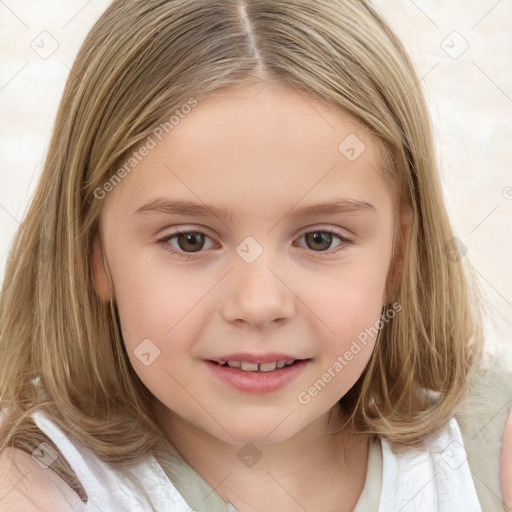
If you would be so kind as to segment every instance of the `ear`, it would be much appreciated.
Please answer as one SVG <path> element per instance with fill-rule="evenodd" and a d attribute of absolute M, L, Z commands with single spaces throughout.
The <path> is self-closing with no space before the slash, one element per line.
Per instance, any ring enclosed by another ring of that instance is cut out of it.
<path fill-rule="evenodd" d="M 113 299 L 113 295 L 106 267 L 106 259 L 105 259 L 103 246 L 99 231 L 93 241 L 92 265 L 93 277 L 93 284 L 96 292 L 102 302 L 108 302 Z"/>
<path fill-rule="evenodd" d="M 394 254 L 389 268 L 384 296 L 384 304 L 389 304 L 395 301 L 401 284 L 403 274 L 405 255 L 409 242 L 410 229 L 413 221 L 413 214 L 412 209 L 409 205 L 403 206 L 399 214 L 399 225 L 394 244 Z"/>

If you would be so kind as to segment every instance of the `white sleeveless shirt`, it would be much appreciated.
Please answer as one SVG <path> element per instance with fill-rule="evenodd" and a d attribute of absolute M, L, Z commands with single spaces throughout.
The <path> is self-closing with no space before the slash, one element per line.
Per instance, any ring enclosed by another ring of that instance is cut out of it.
<path fill-rule="evenodd" d="M 380 439 L 382 454 L 382 485 L 380 501 L 377 512 L 451 512 L 455 511 L 472 512 L 482 512 L 468 462 L 461 433 L 456 419 L 452 418 L 437 435 L 431 434 L 426 441 L 424 450 L 409 449 L 403 453 L 393 453 L 391 446 L 385 439 Z M 149 457 L 143 461 L 128 468 L 114 469 L 102 461 L 74 438 L 66 434 L 40 410 L 33 414 L 34 422 L 55 444 L 69 463 L 88 496 L 88 500 L 78 512 L 194 512 L 170 480 L 154 456 Z"/>

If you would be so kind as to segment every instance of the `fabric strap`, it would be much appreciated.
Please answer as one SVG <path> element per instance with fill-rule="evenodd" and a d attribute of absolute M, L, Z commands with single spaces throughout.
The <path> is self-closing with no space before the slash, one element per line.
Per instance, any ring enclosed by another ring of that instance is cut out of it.
<path fill-rule="evenodd" d="M 383 483 L 380 506 L 377 512 L 428 512 L 432 511 L 441 512 L 461 511 L 466 512 L 482 512 L 468 462 L 461 433 L 456 419 L 452 418 L 438 434 L 431 434 L 425 442 L 425 450 L 408 450 L 402 453 L 393 453 L 390 443 L 381 438 L 383 461 Z"/>
<path fill-rule="evenodd" d="M 72 468 L 87 494 L 88 500 L 81 512 L 119 512 L 124 509 L 133 512 L 167 512 L 171 510 L 175 512 L 193 512 L 163 471 L 161 467 L 153 456 L 142 462 L 122 470 L 113 469 L 80 444 L 77 440 L 70 435 L 65 433 L 41 411 L 37 411 L 32 416 L 37 425 L 57 446 Z"/>

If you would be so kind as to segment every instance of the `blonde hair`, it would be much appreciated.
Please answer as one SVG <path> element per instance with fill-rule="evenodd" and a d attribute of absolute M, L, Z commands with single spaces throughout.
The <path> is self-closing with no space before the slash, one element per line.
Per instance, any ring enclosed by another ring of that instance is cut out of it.
<path fill-rule="evenodd" d="M 430 120 L 418 77 L 401 42 L 368 1 L 356 0 L 143 0 L 115 0 L 95 24 L 83 44 L 71 70 L 58 111 L 46 162 L 35 195 L 9 255 L 0 302 L 0 396 L 5 415 L 0 431 L 0 450 L 11 444 L 31 451 L 41 439 L 29 416 L 38 408 L 102 459 L 114 465 L 132 464 L 151 454 L 164 435 L 154 413 L 155 399 L 131 367 L 120 333 L 120 325 L 115 304 L 101 302 L 93 287 L 92 242 L 98 230 L 102 204 L 94 192 L 112 177 L 132 151 L 145 140 L 160 123 L 193 97 L 198 101 L 215 92 L 270 78 L 320 99 L 364 126 L 383 145 L 385 176 L 398 199 L 399 210 L 408 205 L 414 214 L 411 227 L 399 231 L 396 296 L 403 309 L 390 321 L 383 324 L 369 364 L 353 388 L 339 401 L 355 431 L 375 433 L 401 445 L 413 445 L 451 418 L 466 390 L 469 376 L 482 353 L 479 295 L 465 258 L 458 253 L 443 200 L 431 132 Z M 33 381 L 37 376 L 45 396 L 39 394 Z"/>

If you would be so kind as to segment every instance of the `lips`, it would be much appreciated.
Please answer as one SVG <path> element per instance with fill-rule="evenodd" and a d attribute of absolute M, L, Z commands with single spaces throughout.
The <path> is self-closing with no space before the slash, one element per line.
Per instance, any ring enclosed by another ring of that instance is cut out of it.
<path fill-rule="evenodd" d="M 302 359 L 289 354 L 279 353 L 267 353 L 263 354 L 245 353 L 237 353 L 223 356 L 220 358 L 210 360 L 216 363 L 220 366 L 224 367 L 237 368 L 243 371 L 268 372 L 283 368 L 289 366 Z"/>
<path fill-rule="evenodd" d="M 311 360 L 300 360 L 291 365 L 272 371 L 265 372 L 259 371 L 243 371 L 238 368 L 234 368 L 227 366 L 223 366 L 211 361 L 206 361 L 206 365 L 212 373 L 213 377 L 227 385 L 240 391 L 253 394 L 261 394 L 275 392 L 284 387 L 303 372 L 309 364 Z"/>
<path fill-rule="evenodd" d="M 284 360 L 274 361 L 262 363 L 256 363 L 245 361 L 232 360 L 226 361 L 220 360 L 216 362 L 221 366 L 227 366 L 233 368 L 238 368 L 244 371 L 261 371 L 263 372 L 272 371 L 276 369 L 280 369 L 286 366 L 290 366 L 295 363 L 296 359 L 292 359 L 288 360 Z"/>

